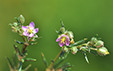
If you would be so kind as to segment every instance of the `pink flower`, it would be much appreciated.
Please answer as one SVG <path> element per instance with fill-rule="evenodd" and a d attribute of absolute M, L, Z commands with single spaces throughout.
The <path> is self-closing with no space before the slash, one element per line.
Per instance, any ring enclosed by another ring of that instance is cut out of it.
<path fill-rule="evenodd" d="M 34 22 L 32 22 L 28 25 L 30 26 L 22 26 L 23 32 L 24 30 L 23 34 L 24 36 L 33 37 L 39 30 L 39 28 L 35 28 L 35 26 Z"/>
<path fill-rule="evenodd" d="M 65 45 L 64 44 L 67 46 L 69 46 L 70 41 L 69 43 L 69 37 L 66 35 L 62 34 L 61 36 L 57 38 L 56 42 L 59 42 L 59 46 L 61 47 Z"/>

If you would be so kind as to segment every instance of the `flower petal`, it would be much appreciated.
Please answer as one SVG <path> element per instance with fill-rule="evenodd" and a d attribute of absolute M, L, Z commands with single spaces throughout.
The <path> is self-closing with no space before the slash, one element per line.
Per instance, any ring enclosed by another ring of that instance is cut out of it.
<path fill-rule="evenodd" d="M 59 37 L 61 38 L 65 36 L 67 36 L 63 34 Z"/>
<path fill-rule="evenodd" d="M 56 42 L 60 41 L 60 40 L 59 36 L 56 40 Z"/>
<path fill-rule="evenodd" d="M 69 37 L 68 36 L 64 36 L 66 37 L 66 41 L 65 39 L 66 43 L 65 43 L 68 47 L 70 43 L 69 41 Z"/>
<path fill-rule="evenodd" d="M 25 31 L 29 28 L 25 26 L 22 26 L 22 30 Z"/>
<path fill-rule="evenodd" d="M 69 38 L 66 34 L 65 36 L 67 41 L 69 41 Z"/>
<path fill-rule="evenodd" d="M 31 29 L 34 29 L 35 25 L 34 22 L 31 22 L 29 25 L 30 30 Z"/>
<path fill-rule="evenodd" d="M 34 34 L 38 32 L 39 30 L 39 28 L 37 28 L 33 30 L 33 32 Z"/>
<path fill-rule="evenodd" d="M 65 40 L 68 42 L 64 43 L 67 45 L 65 46 L 69 46 L 69 40 Z"/>
<path fill-rule="evenodd" d="M 34 35 L 34 33 L 32 33 L 28 36 L 31 37 L 35 36 Z"/>
<path fill-rule="evenodd" d="M 60 47 L 64 46 L 64 44 L 60 42 L 59 41 L 59 45 Z"/>
<path fill-rule="evenodd" d="M 25 36 L 29 36 L 29 33 L 27 32 L 23 32 L 24 37 Z"/>

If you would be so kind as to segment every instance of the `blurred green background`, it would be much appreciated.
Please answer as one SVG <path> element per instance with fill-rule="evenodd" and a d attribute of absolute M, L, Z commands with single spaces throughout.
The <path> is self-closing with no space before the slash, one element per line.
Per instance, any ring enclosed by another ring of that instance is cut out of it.
<path fill-rule="evenodd" d="M 5 59 L 5 56 L 9 57 L 11 60 L 14 51 L 13 44 L 17 44 L 14 41 L 14 39 L 20 40 L 21 42 L 22 38 L 17 34 L 12 32 L 10 26 L 7 24 L 14 22 L 14 17 L 18 17 L 21 13 L 25 18 L 26 20 L 25 25 L 28 25 L 32 20 L 36 25 L 36 27 L 39 27 L 40 31 L 39 30 L 38 35 L 44 37 L 40 39 L 39 38 L 37 45 L 30 46 L 28 47 L 29 51 L 29 55 L 26 57 L 32 57 L 37 59 L 37 61 L 35 62 L 27 62 L 23 64 L 24 69 L 28 64 L 32 64 L 32 67 L 27 71 L 34 71 L 34 68 L 37 67 L 39 71 L 44 71 L 44 69 L 45 67 L 41 58 L 41 53 L 42 51 L 45 55 L 49 63 L 54 57 L 55 57 L 60 50 L 58 43 L 56 43 L 57 34 L 55 31 L 55 29 L 59 29 L 61 25 L 60 24 L 60 19 L 62 19 L 64 23 L 66 28 L 73 31 L 74 35 L 75 41 L 82 39 L 86 37 L 90 39 L 92 37 L 96 34 L 99 34 L 99 38 L 100 36 L 104 42 L 105 40 L 105 45 L 108 49 L 110 53 L 111 54 L 104 57 L 96 56 L 95 56 L 91 54 L 87 54 L 90 62 L 90 64 L 87 64 L 82 53 L 80 52 L 79 52 L 75 55 L 69 54 L 68 58 L 64 61 L 67 62 L 69 62 L 74 65 L 74 66 L 71 71 L 113 71 L 113 53 L 112 55 L 113 49 L 113 0 L 0 0 L 0 71 L 9 71 L 9 68 Z"/>

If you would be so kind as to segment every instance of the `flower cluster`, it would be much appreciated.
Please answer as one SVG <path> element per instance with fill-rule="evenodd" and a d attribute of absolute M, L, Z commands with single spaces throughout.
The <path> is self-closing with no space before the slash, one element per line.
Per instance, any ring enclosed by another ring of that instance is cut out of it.
<path fill-rule="evenodd" d="M 57 40 L 56 38 L 56 42 L 59 42 L 59 46 L 63 48 L 63 51 L 68 53 L 69 51 L 70 49 L 72 53 L 73 54 L 77 53 L 78 50 L 77 47 L 68 48 L 72 43 L 73 45 L 75 41 L 74 40 L 73 32 L 71 31 L 65 30 L 64 25 L 63 27 L 63 23 L 62 26 L 59 31 L 56 32 L 59 34 Z"/>
<path fill-rule="evenodd" d="M 84 55 L 87 62 L 89 63 L 86 53 L 87 52 L 95 54 L 97 54 L 92 52 L 92 51 L 96 51 L 100 56 L 104 56 L 110 53 L 108 52 L 107 48 L 104 47 L 104 42 L 96 37 L 92 37 L 90 41 L 86 42 L 87 38 L 81 39 L 83 40 L 77 41 L 75 43 L 74 38 L 74 36 L 72 31 L 65 30 L 63 23 L 62 22 L 62 26 L 59 31 L 56 32 L 59 34 L 57 40 L 56 38 L 56 42 L 59 42 L 59 46 L 63 48 L 63 50 L 61 54 L 60 53 L 60 57 L 64 57 L 62 58 L 66 57 L 64 56 L 65 54 L 70 52 L 70 50 L 72 54 L 76 54 L 78 51 L 82 51 Z"/>
<path fill-rule="evenodd" d="M 21 52 L 19 48 L 17 45 L 14 45 L 15 50 L 15 54 L 13 55 L 17 55 L 17 58 L 13 57 L 13 65 L 12 63 L 8 57 L 6 57 L 7 60 L 11 71 L 27 71 L 30 66 L 31 68 L 31 65 L 27 65 L 29 66 L 24 69 L 22 69 L 22 63 L 26 62 L 27 61 L 36 61 L 36 59 L 32 58 L 26 58 L 27 54 L 27 50 L 28 52 L 27 48 L 26 50 L 27 46 L 36 44 L 35 40 L 36 41 L 37 38 L 38 40 L 38 36 L 36 34 L 39 30 L 39 28 L 35 28 L 35 26 L 34 22 L 32 22 L 28 25 L 30 26 L 23 26 L 23 25 L 25 22 L 25 18 L 21 15 L 17 18 L 18 17 L 14 18 L 18 21 L 16 23 L 15 21 L 12 25 L 10 22 L 10 25 L 12 29 L 12 31 L 18 33 L 23 39 L 23 41 L 22 42 L 17 40 L 15 40 L 15 42 L 21 45 L 22 44 L 23 45 L 22 50 Z M 16 60 L 14 59 L 18 59 L 18 64 L 17 66 L 15 60 L 16 62 Z M 30 42 L 33 41 L 35 42 Z"/>
<path fill-rule="evenodd" d="M 43 53 L 41 53 L 42 58 L 44 63 L 47 68 L 44 70 L 49 71 L 69 71 L 73 65 L 72 65 L 68 62 L 63 64 L 60 62 L 62 62 L 66 59 L 67 55 L 71 52 L 72 54 L 76 54 L 77 52 L 82 51 L 86 61 L 87 61 L 88 64 L 89 62 L 89 61 L 87 57 L 87 52 L 90 53 L 95 54 L 95 55 L 97 54 L 91 51 L 93 51 L 97 52 L 100 56 L 104 56 L 109 54 L 109 53 L 106 47 L 104 47 L 104 42 L 96 36 L 91 38 L 91 40 L 89 41 L 85 38 L 81 40 L 75 42 L 74 40 L 74 36 L 72 31 L 65 30 L 62 20 L 61 23 L 62 26 L 59 31 L 55 31 L 58 33 L 58 39 L 57 37 L 56 42 L 59 42 L 59 46 L 61 47 L 61 51 L 59 53 L 55 58 L 54 60 L 51 60 L 51 63 L 48 67 L 48 63 Z M 27 61 L 36 61 L 36 59 L 32 58 L 26 58 L 27 54 L 27 50 L 28 52 L 27 48 L 26 50 L 27 46 L 36 44 L 37 43 L 33 43 L 38 39 L 38 35 L 36 34 L 39 30 L 39 28 L 35 28 L 35 26 L 34 22 L 32 22 L 27 26 L 22 25 L 25 23 L 25 19 L 21 14 L 18 18 L 14 18 L 18 21 L 11 24 L 10 23 L 12 30 L 13 31 L 17 33 L 19 33 L 19 35 L 23 38 L 23 42 L 16 40 L 15 41 L 16 43 L 21 44 L 23 45 L 22 50 L 21 52 L 19 48 L 17 45 L 14 45 L 15 51 L 15 55 L 17 55 L 17 58 L 13 57 L 14 58 L 13 61 L 13 65 L 9 58 L 6 57 L 7 60 L 11 71 L 27 71 L 28 69 L 31 65 L 28 65 L 25 69 L 21 69 L 24 67 L 22 67 L 22 63 L 26 62 Z M 59 63 L 55 63 L 55 61 L 58 59 L 56 58 L 62 58 L 57 62 Z M 18 59 L 18 65 L 15 64 L 16 60 L 14 59 Z"/>
<path fill-rule="evenodd" d="M 39 28 L 35 28 L 35 26 L 34 22 L 32 22 L 27 26 L 23 26 L 24 22 L 25 24 L 25 19 L 21 14 L 18 18 L 16 17 L 14 18 L 18 21 L 16 23 L 15 21 L 12 25 L 11 23 L 9 24 L 11 27 L 13 32 L 15 32 L 22 36 L 26 36 L 29 41 L 32 37 L 32 41 L 34 41 L 39 37 L 35 34 L 39 31 Z"/>
<path fill-rule="evenodd" d="M 94 36 L 91 40 L 90 44 L 91 44 L 95 47 L 97 48 L 97 52 L 100 56 L 104 56 L 108 54 L 109 54 L 109 53 L 106 47 L 104 47 L 104 42 L 101 40 L 99 40 L 95 37 Z"/>

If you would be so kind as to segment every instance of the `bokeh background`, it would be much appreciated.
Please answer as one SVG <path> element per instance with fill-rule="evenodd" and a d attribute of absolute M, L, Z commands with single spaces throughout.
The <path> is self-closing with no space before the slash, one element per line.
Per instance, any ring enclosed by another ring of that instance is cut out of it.
<path fill-rule="evenodd" d="M 35 66 L 37 69 L 38 67 L 38 71 L 44 71 L 44 69 L 45 67 L 41 58 L 41 53 L 42 51 L 45 55 L 49 63 L 50 63 L 51 59 L 55 59 L 54 58 L 60 50 L 58 43 L 56 43 L 57 33 L 55 32 L 55 28 L 57 31 L 60 27 L 60 19 L 62 19 L 64 23 L 66 28 L 73 31 L 75 41 L 82 39 L 86 37 L 90 39 L 92 37 L 96 35 L 94 34 L 99 34 L 99 38 L 100 36 L 104 42 L 105 40 L 105 45 L 108 49 L 110 53 L 111 54 L 104 57 L 96 56 L 91 54 L 87 54 L 90 62 L 90 64 L 87 64 L 82 53 L 80 52 L 79 52 L 75 55 L 69 54 L 69 55 L 65 61 L 65 62 L 69 62 L 74 65 L 74 66 L 71 71 L 113 71 L 113 24 L 113 0 L 0 0 L 0 71 L 9 71 L 9 68 L 6 61 L 5 56 L 9 57 L 11 60 L 14 51 L 13 44 L 17 44 L 14 42 L 14 38 L 15 39 L 22 41 L 22 38 L 17 34 L 12 32 L 10 26 L 7 24 L 15 22 L 14 17 L 18 17 L 21 13 L 25 18 L 26 20 L 25 25 L 28 25 L 32 20 L 36 25 L 36 27 L 39 27 L 40 31 L 39 30 L 38 35 L 42 37 L 42 38 L 37 41 L 38 42 L 37 45 L 30 46 L 28 47 L 29 51 L 29 55 L 26 57 L 32 57 L 37 59 L 37 61 L 35 62 L 27 62 L 23 64 L 23 68 L 25 68 L 28 64 L 32 64 L 32 67 L 27 71 L 34 71 Z"/>

